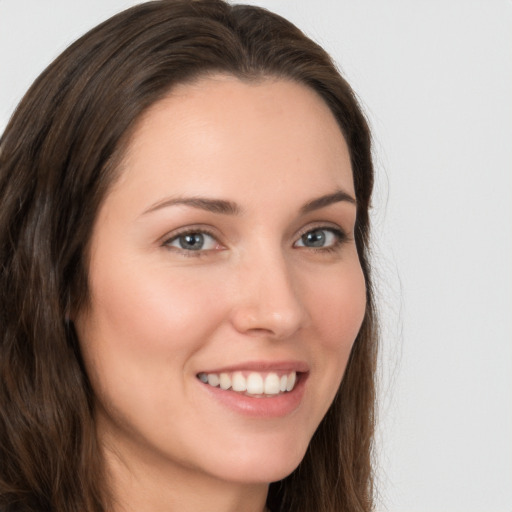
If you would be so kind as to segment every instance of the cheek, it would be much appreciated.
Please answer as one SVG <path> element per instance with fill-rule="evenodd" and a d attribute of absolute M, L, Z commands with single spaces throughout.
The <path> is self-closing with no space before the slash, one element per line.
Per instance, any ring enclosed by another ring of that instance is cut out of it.
<path fill-rule="evenodd" d="M 106 275 L 99 276 L 92 283 L 92 300 L 95 305 L 93 315 L 101 324 L 102 329 L 109 330 L 113 338 L 124 339 L 123 344 L 138 346 L 143 350 L 160 347 L 168 349 L 170 344 L 177 348 L 181 345 L 191 348 L 190 342 L 195 339 L 195 334 L 207 329 L 216 322 L 217 312 L 220 308 L 219 298 L 220 294 L 209 292 L 202 276 L 190 273 L 170 272 L 160 268 L 152 271 L 140 272 L 135 265 L 132 271 L 118 272 L 114 269 Z"/>
<path fill-rule="evenodd" d="M 345 266 L 338 272 L 334 272 L 322 279 L 318 276 L 312 292 L 308 294 L 308 302 L 314 333 L 310 348 L 314 364 L 318 371 L 312 372 L 318 377 L 317 386 L 322 390 L 319 396 L 325 397 L 321 404 L 322 416 L 330 405 L 341 382 L 349 356 L 365 315 L 366 303 L 366 290 L 365 281 L 359 262 Z"/>
<path fill-rule="evenodd" d="M 188 413 L 184 404 L 190 392 L 190 361 L 194 360 L 195 353 L 202 350 L 221 321 L 224 304 L 221 299 L 223 291 L 213 286 L 213 276 L 208 282 L 200 273 L 174 272 L 157 265 L 147 266 L 152 270 L 143 272 L 143 266 L 120 263 L 90 275 L 91 306 L 88 312 L 77 319 L 77 329 L 85 364 L 100 409 L 107 412 L 103 417 L 113 421 L 116 427 L 141 429 L 150 437 L 155 436 L 157 431 L 166 432 L 171 428 L 164 420 L 173 417 L 178 410 L 185 418 Z"/>
<path fill-rule="evenodd" d="M 77 320 L 77 329 L 85 362 L 96 389 L 122 394 L 153 392 L 157 388 L 180 384 L 186 375 L 188 359 L 196 352 L 200 350 L 221 321 L 223 305 L 221 290 L 209 285 L 200 273 L 180 272 L 170 272 L 158 265 L 144 267 L 133 262 L 119 261 L 117 265 L 103 266 L 101 270 L 90 276 L 91 296 L 91 308 Z"/>
<path fill-rule="evenodd" d="M 309 296 L 310 311 L 312 311 L 313 321 L 318 330 L 322 333 L 321 338 L 326 347 L 334 352 L 345 353 L 346 349 L 350 349 L 358 333 L 364 317 L 366 306 L 366 289 L 365 282 L 361 267 L 357 265 L 352 265 L 331 276 L 322 283 L 317 280 L 314 290 Z"/>

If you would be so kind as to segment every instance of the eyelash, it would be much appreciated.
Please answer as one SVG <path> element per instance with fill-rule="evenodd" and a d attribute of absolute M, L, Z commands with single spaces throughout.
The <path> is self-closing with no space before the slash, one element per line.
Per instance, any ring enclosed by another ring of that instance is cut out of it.
<path fill-rule="evenodd" d="M 338 227 L 319 225 L 320 226 L 309 227 L 299 234 L 298 238 L 294 244 L 294 247 L 302 247 L 312 252 L 317 253 L 329 254 L 338 251 L 341 246 L 348 240 L 348 236 L 343 230 Z M 221 245 L 218 241 L 216 235 L 209 230 L 202 227 L 200 228 L 188 228 L 182 231 L 175 233 L 169 238 L 164 241 L 162 245 L 170 250 L 173 250 L 186 257 L 205 257 L 209 255 L 212 250 L 210 249 L 204 250 L 200 249 L 196 250 L 189 250 L 173 247 L 169 244 L 176 241 L 181 237 L 198 234 L 210 236 Z M 298 242 L 306 235 L 316 231 L 325 231 L 335 235 L 335 240 L 332 245 L 324 247 L 309 247 L 304 245 L 300 246 L 295 245 Z"/>
<path fill-rule="evenodd" d="M 175 241 L 182 237 L 189 235 L 198 234 L 210 236 L 212 238 L 217 241 L 218 244 L 221 245 L 217 240 L 216 235 L 211 231 L 203 227 L 199 228 L 187 228 L 182 231 L 175 233 L 169 238 L 164 241 L 162 245 L 171 250 L 177 252 L 181 255 L 188 257 L 196 257 L 196 258 L 208 256 L 211 250 L 191 250 L 181 249 L 176 247 L 172 247 L 170 244 Z"/>
<path fill-rule="evenodd" d="M 343 244 L 348 241 L 348 237 L 346 233 L 340 228 L 331 226 L 320 225 L 313 227 L 309 227 L 304 231 L 300 234 L 298 240 L 294 243 L 296 243 L 309 233 L 317 231 L 323 231 L 332 233 L 335 237 L 334 243 L 332 245 L 324 247 L 313 247 L 301 246 L 313 252 L 318 253 L 329 254 L 338 251 Z"/>

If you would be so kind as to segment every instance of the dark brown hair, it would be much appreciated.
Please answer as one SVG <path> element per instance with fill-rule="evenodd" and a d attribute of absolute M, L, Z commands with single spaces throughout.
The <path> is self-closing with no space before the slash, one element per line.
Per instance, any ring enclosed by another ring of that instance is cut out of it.
<path fill-rule="evenodd" d="M 374 424 L 376 330 L 368 251 L 369 221 L 368 215 L 373 179 L 369 129 L 354 94 L 325 51 L 286 20 L 261 8 L 228 4 L 221 0 L 162 0 L 142 4 L 121 13 L 90 31 L 66 50 L 38 78 L 22 100 L 0 140 L 0 509 L 10 511 L 104 512 L 109 490 L 102 488 L 102 462 L 95 438 L 92 391 L 85 373 L 72 324 L 66 320 L 70 311 L 76 311 L 87 302 L 87 246 L 99 205 L 115 177 L 116 166 L 131 129 L 144 111 L 168 93 L 173 86 L 218 72 L 249 80 L 273 77 L 292 80 L 312 88 L 326 102 L 338 122 L 350 150 L 357 203 L 356 242 L 367 285 L 367 310 L 340 388 L 333 403 L 314 436 L 304 460 L 290 476 L 271 485 L 267 502 L 273 511 L 308 512 L 369 512 L 373 502 L 371 455 Z"/>

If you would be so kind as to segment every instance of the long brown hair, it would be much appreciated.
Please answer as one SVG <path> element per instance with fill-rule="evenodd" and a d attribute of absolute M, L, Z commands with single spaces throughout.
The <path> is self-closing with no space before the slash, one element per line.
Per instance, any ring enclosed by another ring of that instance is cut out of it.
<path fill-rule="evenodd" d="M 102 463 L 95 436 L 93 412 L 93 394 L 85 372 L 72 323 L 67 320 L 70 311 L 77 311 L 87 300 L 87 246 L 98 207 L 115 177 L 116 166 L 133 125 L 147 108 L 167 94 L 173 86 L 219 71 L 247 80 L 275 77 L 296 81 L 315 90 L 328 105 L 339 124 L 350 151 L 357 202 L 356 242 L 367 286 L 367 312 L 349 360 L 344 378 L 333 404 L 314 435 L 304 460 L 290 476 L 271 485 L 267 503 L 273 511 L 338 512 L 369 512 L 373 502 L 371 454 L 374 425 L 376 331 L 370 267 L 368 259 L 369 209 L 373 178 L 369 129 L 355 96 L 325 51 L 289 22 L 261 8 L 228 4 L 221 0 L 160 0 L 139 5 L 110 18 L 74 43 L 40 75 L 21 102 L 0 140 L 0 506 L 5 511 L 99 512 L 106 510 L 107 489 L 102 488 Z"/>

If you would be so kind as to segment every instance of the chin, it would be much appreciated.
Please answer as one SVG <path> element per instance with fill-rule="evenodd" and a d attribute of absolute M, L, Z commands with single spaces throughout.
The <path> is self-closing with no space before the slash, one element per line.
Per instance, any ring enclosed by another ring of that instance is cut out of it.
<path fill-rule="evenodd" d="M 215 461 L 214 471 L 221 479 L 234 482 L 251 484 L 260 483 L 269 483 L 281 480 L 291 474 L 301 462 L 306 452 L 309 442 L 288 442 L 277 447 L 274 442 L 262 447 L 256 442 L 251 446 L 241 449 L 232 449 L 219 460 Z"/>

